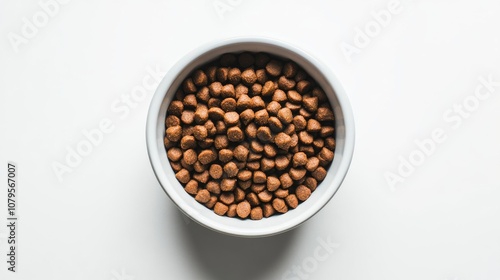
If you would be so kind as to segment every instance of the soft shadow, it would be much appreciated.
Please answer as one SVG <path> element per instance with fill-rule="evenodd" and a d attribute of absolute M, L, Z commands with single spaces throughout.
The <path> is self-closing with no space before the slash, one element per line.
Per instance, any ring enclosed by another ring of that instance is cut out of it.
<path fill-rule="evenodd" d="M 220 280 L 251 280 L 260 279 L 274 269 L 275 264 L 285 255 L 290 248 L 301 227 L 299 227 L 287 232 L 276 236 L 261 238 L 244 238 L 234 237 L 218 233 L 204 227 L 191 220 L 178 210 L 179 223 L 183 223 L 181 235 L 188 251 L 194 263 L 192 265 L 202 270 L 207 279 Z"/>

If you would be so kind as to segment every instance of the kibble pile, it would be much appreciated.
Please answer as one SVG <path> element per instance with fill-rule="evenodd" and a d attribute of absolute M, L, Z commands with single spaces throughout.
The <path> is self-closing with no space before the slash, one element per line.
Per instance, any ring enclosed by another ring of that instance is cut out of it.
<path fill-rule="evenodd" d="M 178 180 L 196 200 L 220 215 L 258 220 L 279 213 L 285 213 L 307 199 L 325 177 L 329 166 L 334 158 L 335 141 L 334 134 L 334 115 L 326 94 L 307 73 L 292 61 L 286 61 L 265 53 L 244 53 L 238 54 L 224 54 L 218 59 L 196 70 L 184 81 L 167 109 L 165 143 L 168 158 Z"/>

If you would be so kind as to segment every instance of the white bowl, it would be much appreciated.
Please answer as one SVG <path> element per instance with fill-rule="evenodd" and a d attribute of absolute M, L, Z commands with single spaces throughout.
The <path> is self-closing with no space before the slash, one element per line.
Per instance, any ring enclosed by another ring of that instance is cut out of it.
<path fill-rule="evenodd" d="M 152 99 L 147 119 L 146 136 L 149 157 L 154 171 L 158 180 L 166 193 L 182 212 L 198 223 L 215 231 L 231 235 L 245 237 L 260 237 L 273 235 L 287 231 L 299 225 L 311 217 L 327 204 L 339 188 L 348 170 L 353 154 L 355 138 L 354 120 L 348 99 L 340 83 L 327 67 L 304 51 L 286 43 L 267 38 L 234 38 L 206 44 L 192 51 L 171 68 L 159 85 Z M 250 219 L 244 220 L 216 215 L 212 210 L 199 203 L 185 191 L 176 178 L 167 158 L 164 143 L 165 128 L 164 124 L 167 108 L 176 90 L 188 74 L 198 67 L 214 59 L 223 53 L 244 51 L 255 52 L 265 52 L 295 61 L 313 78 L 317 81 L 327 95 L 334 110 L 335 118 L 336 142 L 335 157 L 324 180 L 307 200 L 299 205 L 296 209 L 290 210 L 286 213 L 255 221 Z"/>

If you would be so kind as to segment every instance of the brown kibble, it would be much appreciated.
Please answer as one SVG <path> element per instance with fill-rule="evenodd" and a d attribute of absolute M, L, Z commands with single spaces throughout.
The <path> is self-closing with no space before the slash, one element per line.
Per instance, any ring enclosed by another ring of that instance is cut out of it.
<path fill-rule="evenodd" d="M 316 97 L 304 97 L 303 100 L 303 105 L 306 110 L 310 112 L 316 112 L 318 108 L 318 98 Z"/>
<path fill-rule="evenodd" d="M 218 215 L 222 216 L 226 214 L 229 208 L 229 207 L 224 204 L 220 202 L 217 202 L 214 207 L 214 212 Z"/>
<path fill-rule="evenodd" d="M 193 165 L 197 160 L 197 154 L 195 150 L 193 149 L 189 149 L 184 152 L 183 157 L 184 162 L 189 165 Z"/>
<path fill-rule="evenodd" d="M 241 73 L 241 79 L 242 83 L 248 86 L 252 85 L 253 84 L 257 81 L 257 77 L 253 69 L 247 69 Z"/>
<path fill-rule="evenodd" d="M 193 81 L 196 86 L 203 86 L 207 85 L 208 81 L 208 78 L 206 74 L 201 70 L 196 70 L 193 75 Z"/>
<path fill-rule="evenodd" d="M 253 161 L 260 160 L 262 157 L 262 155 L 258 153 L 252 152 L 250 152 L 247 160 L 249 161 Z"/>
<path fill-rule="evenodd" d="M 212 209 L 216 203 L 218 199 L 216 196 L 212 195 L 207 203 L 204 204 L 207 208 Z"/>
<path fill-rule="evenodd" d="M 205 86 L 201 88 L 196 95 L 197 98 L 201 101 L 207 103 L 210 98 L 210 92 L 208 88 L 208 87 Z"/>
<path fill-rule="evenodd" d="M 307 157 L 307 155 L 303 152 L 298 152 L 293 155 L 293 167 L 304 166 L 308 162 Z"/>
<path fill-rule="evenodd" d="M 209 118 L 213 121 L 221 120 L 223 119 L 225 114 L 224 110 L 218 107 L 212 107 L 208 110 Z"/>
<path fill-rule="evenodd" d="M 231 84 L 236 85 L 240 83 L 241 79 L 241 73 L 240 69 L 236 68 L 231 68 L 228 73 L 228 80 Z"/>
<path fill-rule="evenodd" d="M 208 132 L 205 126 L 201 125 L 196 125 L 194 128 L 193 133 L 194 137 L 198 140 L 200 141 L 205 140 L 205 139 L 208 135 Z"/>
<path fill-rule="evenodd" d="M 227 205 L 229 205 L 235 202 L 235 198 L 234 193 L 230 192 L 222 192 L 219 197 L 219 200 L 223 203 Z"/>
<path fill-rule="evenodd" d="M 318 149 L 318 150 L 324 147 L 324 140 L 321 138 L 316 138 L 315 140 L 314 138 L 313 145 L 314 149 Z"/>
<path fill-rule="evenodd" d="M 299 110 L 299 114 L 305 118 L 307 119 L 312 117 L 313 114 L 305 109 L 304 108 L 300 108 Z"/>
<path fill-rule="evenodd" d="M 275 165 L 277 170 L 283 170 L 289 166 L 290 160 L 285 156 L 279 156 L 275 158 Z"/>
<path fill-rule="evenodd" d="M 280 75 L 283 67 L 282 62 L 273 59 L 268 63 L 267 64 L 265 68 L 267 73 L 272 76 L 276 77 Z"/>
<path fill-rule="evenodd" d="M 333 135 L 334 131 L 334 127 L 328 126 L 322 126 L 320 133 L 320 136 L 324 138 L 329 136 Z"/>
<path fill-rule="evenodd" d="M 170 164 L 172 168 L 175 173 L 179 171 L 183 168 L 180 162 L 170 162 Z"/>
<path fill-rule="evenodd" d="M 286 189 L 285 189 L 279 188 L 281 189 L 277 189 L 274 193 L 275 196 L 279 198 L 283 198 L 283 199 L 285 198 L 289 195 L 289 191 Z"/>
<path fill-rule="evenodd" d="M 215 138 L 214 144 L 216 149 L 219 150 L 223 149 L 228 147 L 229 143 L 228 138 L 226 135 L 216 135 Z"/>
<path fill-rule="evenodd" d="M 217 67 L 213 66 L 209 66 L 206 70 L 207 78 L 208 78 L 208 82 L 211 83 L 215 81 L 216 79 L 216 75 Z"/>
<path fill-rule="evenodd" d="M 239 171 L 238 175 L 238 179 L 242 181 L 247 181 L 251 179 L 252 177 L 252 172 L 248 170 L 243 170 Z"/>
<path fill-rule="evenodd" d="M 293 118 L 293 123 L 297 132 L 305 129 L 307 125 L 307 121 L 306 120 L 303 116 L 299 115 L 298 115 Z"/>
<path fill-rule="evenodd" d="M 225 83 L 227 81 L 229 69 L 225 67 L 220 67 L 222 68 L 218 68 L 216 72 L 217 80 L 222 83 Z"/>
<path fill-rule="evenodd" d="M 295 193 L 298 199 L 298 200 L 303 201 L 307 200 L 310 196 L 311 194 L 311 190 L 305 186 L 303 185 L 299 185 L 301 186 L 298 186 Z"/>
<path fill-rule="evenodd" d="M 239 203 L 238 204 L 236 210 L 237 215 L 241 218 L 244 219 L 248 217 L 251 211 L 251 207 L 249 202 L 245 200 Z"/>
<path fill-rule="evenodd" d="M 236 188 L 234 191 L 234 196 L 235 202 L 240 202 L 244 200 L 246 195 L 244 190 L 240 188 Z"/>
<path fill-rule="evenodd" d="M 266 158 L 262 158 L 261 163 L 261 170 L 265 172 L 272 170 L 275 166 L 275 162 L 274 159 Z"/>
<path fill-rule="evenodd" d="M 255 60 L 253 55 L 251 53 L 247 52 L 244 52 L 238 55 L 238 61 L 239 65 L 243 68 L 245 68 L 249 67 L 254 64 Z"/>
<path fill-rule="evenodd" d="M 241 84 L 238 84 L 235 89 L 235 98 L 238 99 L 243 95 L 248 95 L 248 88 L 245 86 Z"/>
<path fill-rule="evenodd" d="M 286 63 L 285 64 L 283 67 L 283 73 L 286 78 L 292 78 L 296 75 L 298 68 L 297 64 L 296 64 L 293 62 L 290 61 Z"/>
<path fill-rule="evenodd" d="M 297 91 L 302 94 L 304 94 L 310 91 L 311 87 L 311 83 L 309 81 L 305 80 L 300 80 L 302 81 L 297 82 L 296 87 Z"/>
<path fill-rule="evenodd" d="M 185 108 L 196 108 L 197 104 L 197 100 L 195 95 L 193 94 L 189 94 L 185 96 L 183 100 L 183 105 L 184 103 Z"/>
<path fill-rule="evenodd" d="M 264 190 L 258 194 L 258 197 L 261 202 L 266 203 L 271 201 L 273 197 L 272 193 L 266 190 Z"/>
<path fill-rule="evenodd" d="M 295 112 L 300 111 L 301 107 L 302 108 L 300 104 L 298 104 L 290 102 L 286 102 L 285 105 L 285 107 L 291 110 L 291 111 L 297 113 Z"/>
<path fill-rule="evenodd" d="M 228 149 L 222 149 L 220 150 L 219 151 L 219 160 L 225 163 L 226 162 L 228 162 L 233 159 L 233 151 Z"/>
<path fill-rule="evenodd" d="M 209 172 L 212 178 L 216 179 L 220 179 L 222 176 L 223 172 L 223 168 L 218 164 L 212 164 L 210 167 Z"/>
<path fill-rule="evenodd" d="M 199 105 L 196 110 L 194 114 L 194 121 L 199 124 L 201 124 L 205 123 L 208 119 L 209 117 L 208 112 L 208 108 L 204 105 Z"/>
<path fill-rule="evenodd" d="M 264 154 L 266 157 L 273 158 L 276 156 L 277 152 L 275 146 L 271 144 L 265 144 L 264 147 Z"/>
<path fill-rule="evenodd" d="M 208 190 L 204 189 L 203 189 L 199 191 L 195 197 L 195 200 L 201 203 L 207 203 L 210 199 L 210 192 Z"/>
<path fill-rule="evenodd" d="M 279 198 L 275 198 L 272 203 L 273 207 L 277 212 L 281 213 L 285 213 L 289 210 L 288 209 L 283 199 Z"/>
<path fill-rule="evenodd" d="M 182 130 L 181 126 L 173 126 L 166 129 L 166 138 L 171 141 L 174 142 L 175 142 L 179 141 L 182 135 Z"/>
<path fill-rule="evenodd" d="M 273 176 L 269 176 L 268 178 L 267 176 L 267 188 L 270 192 L 274 192 L 275 191 L 280 187 L 281 183 L 279 179 Z"/>
<path fill-rule="evenodd" d="M 246 109 L 251 108 L 253 107 L 253 103 L 252 98 L 250 98 L 247 94 L 243 94 L 238 98 L 237 105 L 237 109 L 241 111 Z"/>
<path fill-rule="evenodd" d="M 272 216 L 275 212 L 275 211 L 273 207 L 270 203 L 267 203 L 263 205 L 263 213 L 264 217 L 267 217 L 265 218 Z"/>
<path fill-rule="evenodd" d="M 260 202 L 258 197 L 256 193 L 251 192 L 246 195 L 246 199 L 250 204 L 251 206 L 255 206 L 259 205 Z"/>
<path fill-rule="evenodd" d="M 281 109 L 281 104 L 276 101 L 272 101 L 267 105 L 266 109 L 270 115 L 276 116 L 277 115 L 279 110 Z"/>
<path fill-rule="evenodd" d="M 238 184 L 241 189 L 245 190 L 251 187 L 252 185 L 252 181 L 250 180 L 246 181 L 238 181 Z"/>
<path fill-rule="evenodd" d="M 255 96 L 251 98 L 252 105 L 252 109 L 257 110 L 264 109 L 265 107 L 265 103 L 261 97 L 259 96 Z"/>
<path fill-rule="evenodd" d="M 208 170 L 206 170 L 200 173 L 197 173 L 193 174 L 193 178 L 201 183 L 206 184 L 208 181 L 210 176 Z"/>
<path fill-rule="evenodd" d="M 192 195 L 196 195 L 198 192 L 198 182 L 195 180 L 190 180 L 186 185 L 184 189 L 186 192 Z"/>
<path fill-rule="evenodd" d="M 258 194 L 266 189 L 266 184 L 252 184 L 251 189 L 254 193 Z"/>
<path fill-rule="evenodd" d="M 314 178 L 318 181 L 323 181 L 327 174 L 327 172 L 324 168 L 320 166 L 321 167 L 316 168 L 311 174 L 313 178 Z"/>
<path fill-rule="evenodd" d="M 232 127 L 227 130 L 227 134 L 229 141 L 234 142 L 240 142 L 244 140 L 244 135 L 242 130 L 238 127 Z"/>
<path fill-rule="evenodd" d="M 260 68 L 264 67 L 267 64 L 270 59 L 270 58 L 268 54 L 259 52 L 255 56 L 255 65 Z"/>
<path fill-rule="evenodd" d="M 325 147 L 331 150 L 334 150 L 336 146 L 336 142 L 334 138 L 333 137 L 329 137 L 325 139 Z"/>
<path fill-rule="evenodd" d="M 299 150 L 299 151 L 304 153 L 309 157 L 314 155 L 315 153 L 314 147 L 309 145 L 300 145 Z M 321 164 L 321 161 L 320 162 Z"/>
<path fill-rule="evenodd" d="M 175 100 L 171 102 L 167 110 L 168 113 L 172 115 L 174 115 L 180 117 L 184 109 L 184 106 L 182 102 L 177 100 Z"/>
<path fill-rule="evenodd" d="M 296 83 L 295 82 L 293 79 L 289 79 L 284 76 L 281 76 L 278 81 L 278 84 L 279 88 L 285 91 L 288 91 L 294 88 Z"/>
<path fill-rule="evenodd" d="M 183 155 L 182 150 L 176 147 L 171 147 L 167 152 L 167 156 L 169 159 L 169 160 L 174 162 L 179 161 L 182 157 Z"/>
<path fill-rule="evenodd" d="M 283 108 L 279 110 L 277 115 L 280 121 L 284 124 L 288 124 L 292 122 L 293 120 L 293 116 L 292 111 L 288 108 Z"/>
<path fill-rule="evenodd" d="M 302 101 L 302 95 L 296 91 L 294 90 L 288 90 L 287 95 L 289 101 L 296 104 L 300 104 Z"/>
<path fill-rule="evenodd" d="M 292 123 L 290 124 L 288 124 L 283 131 L 286 134 L 290 136 L 295 134 L 296 128 L 294 124 Z"/>
<path fill-rule="evenodd" d="M 319 165 L 319 159 L 316 157 L 310 157 L 307 162 L 305 167 L 306 169 L 307 170 L 311 172 L 315 170 Z"/>
<path fill-rule="evenodd" d="M 236 179 L 229 179 L 225 178 L 227 179 L 222 179 L 221 182 L 220 187 L 222 191 L 232 191 L 234 188 L 236 183 Z"/>
<path fill-rule="evenodd" d="M 330 108 L 324 107 L 320 107 L 317 109 L 316 118 L 319 121 L 332 121 L 334 120 L 334 116 L 333 112 Z"/>
<path fill-rule="evenodd" d="M 193 169 L 197 172 L 204 172 L 207 168 L 208 167 L 202 164 L 200 163 L 202 162 L 196 161 L 193 165 Z"/>
<path fill-rule="evenodd" d="M 188 125 L 193 123 L 194 122 L 194 118 L 195 114 L 193 111 L 189 110 L 184 110 L 181 115 L 181 119 L 182 123 L 186 124 Z"/>
<path fill-rule="evenodd" d="M 233 152 L 236 159 L 240 161 L 246 161 L 249 153 L 248 148 L 242 145 L 238 145 L 234 150 Z"/>
<path fill-rule="evenodd" d="M 263 217 L 263 211 L 261 207 L 256 207 L 251 210 L 250 216 L 252 220 L 261 220 Z"/>
<path fill-rule="evenodd" d="M 306 130 L 309 132 L 317 132 L 321 130 L 321 125 L 317 120 L 313 119 L 309 119 L 307 122 L 307 125 Z"/>
<path fill-rule="evenodd" d="M 221 93 L 221 97 L 224 98 L 234 98 L 236 97 L 235 90 L 234 86 L 231 84 L 227 84 L 222 87 Z"/>
<path fill-rule="evenodd" d="M 226 112 L 235 111 L 237 107 L 237 103 L 235 99 L 233 98 L 225 98 L 221 103 L 221 108 Z"/>
<path fill-rule="evenodd" d="M 293 185 L 293 181 L 289 174 L 287 173 L 283 173 L 280 177 L 281 187 L 285 189 L 286 189 L 292 186 Z"/>
<path fill-rule="evenodd" d="M 238 168 L 234 162 L 228 162 L 224 167 L 224 171 L 229 178 L 235 177 L 238 173 Z"/>
<path fill-rule="evenodd" d="M 166 119 L 165 124 L 166 128 L 173 126 L 177 126 L 181 124 L 180 120 L 177 116 L 171 115 L 169 115 Z"/>
<path fill-rule="evenodd" d="M 268 121 L 269 117 L 269 115 L 266 109 L 261 109 L 263 110 L 256 111 L 254 116 L 255 118 L 255 123 L 258 125 L 266 125 Z"/>
<path fill-rule="evenodd" d="M 273 116 L 268 119 L 268 123 L 270 128 L 273 132 L 278 132 L 282 130 L 283 128 L 283 126 L 281 122 L 278 118 Z"/>
<path fill-rule="evenodd" d="M 209 99 L 207 103 L 209 109 L 212 108 L 219 108 L 221 103 L 221 100 L 218 98 L 213 97 L 209 98 Z"/>
<path fill-rule="evenodd" d="M 269 142 L 272 140 L 272 136 L 270 128 L 265 126 L 262 126 L 257 129 L 257 131 L 256 136 L 263 142 Z"/>
<path fill-rule="evenodd" d="M 318 102 L 322 104 L 322 103 L 327 102 L 328 102 L 328 99 L 326 95 L 323 90 L 317 87 L 312 90 L 312 95 L 318 98 Z"/>
<path fill-rule="evenodd" d="M 245 130 L 246 136 L 252 139 L 257 137 L 257 126 L 253 122 L 248 124 Z"/>
<path fill-rule="evenodd" d="M 216 129 L 216 133 L 221 134 L 225 134 L 227 131 L 227 127 L 224 121 L 220 120 L 221 121 L 216 121 L 216 125 L 215 123 Z"/>
<path fill-rule="evenodd" d="M 275 142 L 278 147 L 279 148 L 283 150 L 288 150 L 291 144 L 291 140 L 292 140 L 290 136 L 282 132 L 281 132 L 277 134 L 275 138 Z"/>
<path fill-rule="evenodd" d="M 251 88 L 253 96 L 254 95 L 260 95 L 262 90 L 262 85 L 257 83 L 256 83 L 254 84 L 253 84 Z"/>
<path fill-rule="evenodd" d="M 317 180 L 315 178 L 311 177 L 307 177 L 304 182 L 304 185 L 310 189 L 312 191 L 313 191 L 317 188 L 318 184 Z"/>
<path fill-rule="evenodd" d="M 303 178 L 306 174 L 307 170 L 303 168 L 291 168 L 289 172 L 290 176 L 293 180 L 297 181 Z"/>
<path fill-rule="evenodd" d="M 253 152 L 258 153 L 262 153 L 264 148 L 264 147 L 260 142 L 256 140 L 252 140 L 250 143 L 250 148 Z"/>
<path fill-rule="evenodd" d="M 253 110 L 251 109 L 247 109 L 240 113 L 240 117 L 243 123 L 243 124 L 247 125 L 249 123 L 254 120 L 255 115 Z"/>
<path fill-rule="evenodd" d="M 267 177 L 265 173 L 261 171 L 255 171 L 253 174 L 253 182 L 257 184 L 265 183 L 266 181 L 266 177 Z"/>
<path fill-rule="evenodd" d="M 189 94 L 190 93 L 195 93 L 197 89 L 192 79 L 190 77 L 183 82 L 183 88 L 184 92 Z"/>
<path fill-rule="evenodd" d="M 216 195 L 220 194 L 221 190 L 220 188 L 220 184 L 218 182 L 214 181 L 208 181 L 206 185 L 206 189 L 210 192 Z"/>
<path fill-rule="evenodd" d="M 257 71 L 256 69 L 256 74 L 257 80 L 260 84 L 264 84 L 268 79 L 266 73 L 264 69 L 258 69 Z"/>
<path fill-rule="evenodd" d="M 233 126 L 238 124 L 239 122 L 239 115 L 237 112 L 231 111 L 233 112 L 226 112 L 224 116 L 224 122 L 229 126 Z"/>
<path fill-rule="evenodd" d="M 208 88 L 210 93 L 213 97 L 219 97 L 221 94 L 223 86 L 222 85 L 220 82 L 214 82 L 210 84 Z"/>
<path fill-rule="evenodd" d="M 234 217 L 236 216 L 236 212 L 237 206 L 236 204 L 231 204 L 229 207 L 229 208 L 226 214 L 227 214 L 228 217 Z"/>
<path fill-rule="evenodd" d="M 318 159 L 321 161 L 325 161 L 328 163 L 332 161 L 334 157 L 334 152 L 330 150 L 327 148 L 323 147 L 319 153 L 318 154 Z"/>
<path fill-rule="evenodd" d="M 285 199 L 287 205 L 291 208 L 295 209 L 298 205 L 298 200 L 296 195 L 294 194 L 289 194 Z"/>
<path fill-rule="evenodd" d="M 269 96 L 273 95 L 275 91 L 275 86 L 274 82 L 270 81 L 266 81 L 268 82 L 265 82 L 262 88 L 261 92 L 262 96 L 266 97 Z"/>
<path fill-rule="evenodd" d="M 300 141 L 305 144 L 308 145 L 312 144 L 314 139 L 307 131 L 300 131 L 298 135 Z"/>
<path fill-rule="evenodd" d="M 276 89 L 274 92 L 272 99 L 274 101 L 279 102 L 283 102 L 287 100 L 287 95 L 284 91 L 280 89 Z"/>
<path fill-rule="evenodd" d="M 208 164 L 212 162 L 217 159 L 217 156 L 215 152 L 211 150 L 207 149 L 208 150 L 204 150 L 198 154 L 198 159 L 203 165 Z"/>

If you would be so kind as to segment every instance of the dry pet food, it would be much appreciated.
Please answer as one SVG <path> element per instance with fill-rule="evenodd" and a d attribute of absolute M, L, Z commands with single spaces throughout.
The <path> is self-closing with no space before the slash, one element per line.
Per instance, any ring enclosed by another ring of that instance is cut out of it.
<path fill-rule="evenodd" d="M 218 215 L 246 219 L 258 220 L 286 212 L 297 207 L 310 197 L 326 176 L 328 168 L 334 158 L 335 142 L 334 113 L 324 92 L 312 78 L 294 62 L 263 53 L 244 53 L 237 54 L 228 53 L 192 72 L 178 89 L 168 108 L 165 123 L 166 128 L 164 141 L 167 156 L 177 179 L 194 199 L 212 210 Z"/>

